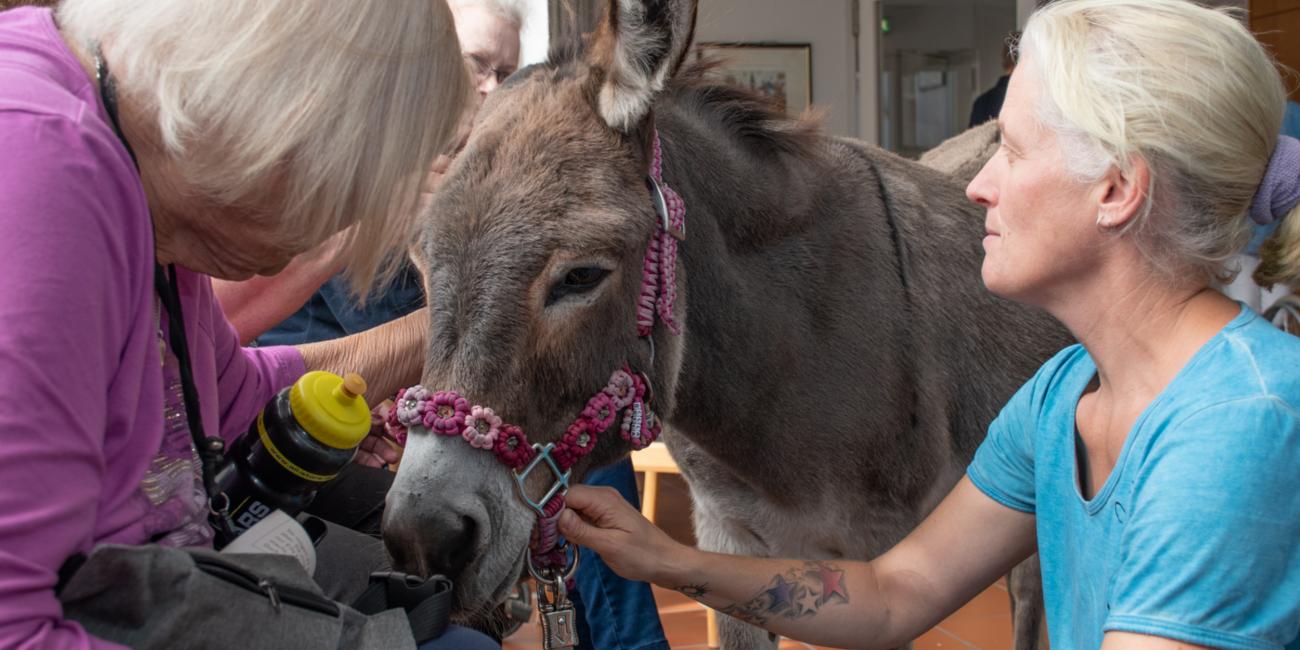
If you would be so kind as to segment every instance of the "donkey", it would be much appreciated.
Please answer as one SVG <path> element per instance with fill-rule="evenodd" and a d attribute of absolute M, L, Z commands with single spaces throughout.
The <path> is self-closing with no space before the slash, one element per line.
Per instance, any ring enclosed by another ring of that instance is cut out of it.
<path fill-rule="evenodd" d="M 519 71 L 484 102 L 469 143 L 447 173 L 427 214 L 418 246 L 429 298 L 430 323 L 424 383 L 431 390 L 453 390 L 522 428 L 535 441 L 556 441 L 613 370 L 627 365 L 644 372 L 667 430 L 667 443 L 691 487 L 699 546 L 720 552 L 822 559 L 875 557 L 912 530 L 958 480 L 1000 406 L 1048 355 L 1069 343 L 1066 333 L 1044 314 L 991 296 L 980 284 L 982 214 L 950 177 L 860 142 L 822 135 L 812 122 L 784 118 L 748 92 L 711 81 L 703 65 L 683 65 L 693 37 L 696 3 L 686 0 L 612 0 L 606 19 L 586 47 L 553 52 L 549 62 Z M 414 427 L 387 503 L 383 537 L 397 567 L 416 573 L 444 573 L 455 579 L 459 616 L 474 620 L 502 601 L 522 572 L 535 516 L 521 500 L 511 473 L 490 452 Z M 686 203 L 686 227 L 677 262 L 677 302 L 669 314 L 681 333 L 660 322 L 642 339 L 636 326 L 646 247 L 661 223 L 645 180 L 659 145 L 663 179 Z M 721 629 L 724 648 L 773 648 L 773 638 L 757 628 L 724 617 Z M 619 435 L 603 435 L 573 469 L 574 479 L 629 452 Z M 537 500 L 550 483 L 534 474 L 522 489 Z M 1020 627 L 1021 648 L 1033 646 L 1037 629 Z M 1024 621 L 1039 621 L 1037 608 L 1019 612 Z"/>

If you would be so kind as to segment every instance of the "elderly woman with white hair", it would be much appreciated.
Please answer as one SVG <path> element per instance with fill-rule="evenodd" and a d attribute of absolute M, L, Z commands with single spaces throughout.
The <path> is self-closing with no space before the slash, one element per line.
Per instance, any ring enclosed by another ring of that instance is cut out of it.
<path fill-rule="evenodd" d="M 1041 559 L 1052 648 L 1300 648 L 1300 342 L 1213 288 L 1231 275 L 1224 264 L 1248 244 L 1255 223 L 1275 228 L 1255 277 L 1264 282 L 1300 283 L 1300 142 L 1278 135 L 1285 97 L 1275 63 L 1235 17 L 1182 0 L 1058 0 L 1030 17 L 1000 120 L 1002 146 L 967 189 L 970 198 L 987 208 L 983 279 L 990 292 L 1050 311 L 1081 341 L 1050 360 L 1004 407 L 964 477 L 932 514 L 893 549 L 868 563 L 791 561 L 717 555 L 680 547 L 607 492 L 574 486 L 560 525 L 569 540 L 595 548 L 616 571 L 688 593 L 705 604 L 784 635 L 827 646 L 899 647 L 935 624 L 1036 550 Z"/>
<path fill-rule="evenodd" d="M 55 594 L 56 572 L 68 558 L 105 543 L 211 547 L 213 538 L 195 441 L 235 440 L 274 394 L 309 369 L 357 370 L 383 395 L 419 376 L 421 336 L 396 336 L 400 328 L 426 331 L 418 316 L 347 340 L 313 346 L 243 349 L 213 298 L 209 278 L 240 279 L 277 272 L 295 255 L 343 231 L 341 250 L 355 287 L 367 287 L 409 242 L 422 180 L 435 157 L 452 147 L 459 118 L 473 96 L 448 8 L 442 0 L 221 0 L 65 0 L 57 10 L 22 8 L 0 13 L 0 244 L 0 595 L 0 646 L 39 648 L 114 647 L 66 619 Z M 248 630 L 248 646 L 258 647 L 258 630 Z"/>

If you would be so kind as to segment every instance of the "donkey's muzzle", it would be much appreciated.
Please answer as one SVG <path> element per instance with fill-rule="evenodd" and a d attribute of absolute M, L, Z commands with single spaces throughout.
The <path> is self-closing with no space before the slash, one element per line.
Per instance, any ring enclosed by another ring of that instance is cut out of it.
<path fill-rule="evenodd" d="M 394 508 L 390 502 L 390 509 L 385 513 L 383 525 L 384 544 L 393 559 L 393 569 L 425 577 L 440 574 L 456 581 L 467 566 L 475 559 L 478 525 L 472 517 L 453 511 L 421 512 L 412 506 Z"/>

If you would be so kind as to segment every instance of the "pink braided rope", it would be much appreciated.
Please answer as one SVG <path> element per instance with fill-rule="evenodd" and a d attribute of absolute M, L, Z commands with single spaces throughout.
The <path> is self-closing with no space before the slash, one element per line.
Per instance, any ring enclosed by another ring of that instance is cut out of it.
<path fill-rule="evenodd" d="M 677 292 L 676 285 L 677 239 L 661 225 L 652 236 L 647 248 L 643 270 L 643 282 L 637 305 L 637 324 L 639 337 L 649 336 L 653 329 L 655 313 L 673 335 L 680 335 L 682 329 L 673 314 Z M 685 205 L 681 197 L 665 183 L 662 177 L 662 149 L 658 132 L 654 134 L 651 173 L 660 188 L 667 208 L 670 227 L 680 233 L 685 233 Z"/>
<path fill-rule="evenodd" d="M 648 245 L 643 266 L 643 280 L 637 303 L 637 318 L 638 336 L 644 337 L 649 336 L 653 330 L 654 320 L 659 293 L 660 269 L 660 249 L 662 245 L 659 230 L 652 236 Z"/>
<path fill-rule="evenodd" d="M 559 545 L 560 537 L 559 523 L 560 519 L 560 512 L 564 512 L 564 495 L 557 495 L 554 499 L 549 500 L 541 510 L 546 513 L 546 517 L 537 517 L 537 528 L 533 529 L 532 541 L 529 542 L 529 546 L 533 551 L 533 563 L 543 567 L 548 564 L 539 563 L 538 559 L 548 554 Z"/>

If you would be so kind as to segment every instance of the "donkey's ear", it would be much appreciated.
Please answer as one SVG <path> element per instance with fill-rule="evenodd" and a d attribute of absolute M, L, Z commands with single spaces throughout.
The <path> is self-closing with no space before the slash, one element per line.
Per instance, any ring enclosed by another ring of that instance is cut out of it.
<path fill-rule="evenodd" d="M 621 132 L 629 132 L 648 115 L 653 98 L 679 69 L 692 41 L 696 16 L 697 0 L 610 0 L 607 21 L 598 37 L 595 64 L 605 69 L 604 80 L 597 97 L 598 113 L 608 125 Z"/>

